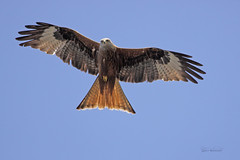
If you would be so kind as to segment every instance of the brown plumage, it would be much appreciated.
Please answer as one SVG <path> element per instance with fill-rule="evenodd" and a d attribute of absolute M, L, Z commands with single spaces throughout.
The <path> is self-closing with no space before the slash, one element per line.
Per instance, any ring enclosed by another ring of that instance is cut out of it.
<path fill-rule="evenodd" d="M 96 108 L 103 109 L 107 106 L 110 109 L 115 109 L 129 112 L 134 114 L 135 112 L 132 107 L 125 95 L 120 85 L 118 80 L 115 80 L 115 82 L 113 88 L 110 89 L 109 86 L 111 85 L 104 84 L 104 86 L 100 91 L 100 85 L 99 78 L 98 76 L 88 93 L 80 104 L 80 105 L 76 108 L 80 110 L 83 109 L 91 109 Z"/>
<path fill-rule="evenodd" d="M 201 66 L 203 65 L 195 61 L 191 60 L 191 56 L 176 52 L 164 50 L 157 48 L 150 48 L 132 49 L 120 48 L 116 46 L 107 38 L 102 39 L 100 43 L 94 41 L 87 38 L 75 31 L 71 29 L 41 22 L 37 22 L 37 25 L 26 25 L 30 30 L 18 32 L 22 35 L 26 36 L 15 38 L 20 41 L 27 41 L 20 44 L 20 46 L 30 46 L 33 48 L 39 49 L 49 54 L 55 54 L 66 63 L 71 64 L 82 71 L 98 76 L 89 92 L 77 108 L 78 110 L 97 108 L 102 109 L 106 107 L 110 109 L 114 109 L 126 111 L 130 113 L 135 113 L 129 102 L 124 94 L 118 80 L 137 83 L 146 81 L 151 82 L 155 80 L 161 79 L 165 81 L 177 81 L 181 80 L 186 82 L 189 80 L 196 84 L 198 82 L 191 76 L 193 76 L 201 80 L 204 79 L 197 73 L 205 74 L 205 72 L 194 66 Z"/>

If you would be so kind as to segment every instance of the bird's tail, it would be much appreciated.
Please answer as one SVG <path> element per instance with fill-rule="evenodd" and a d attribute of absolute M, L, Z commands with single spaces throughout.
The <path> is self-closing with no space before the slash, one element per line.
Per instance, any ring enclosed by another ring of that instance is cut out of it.
<path fill-rule="evenodd" d="M 122 89 L 118 80 L 116 78 L 114 86 L 112 93 L 107 82 L 105 85 L 104 83 L 103 92 L 100 91 L 100 85 L 99 78 L 98 76 L 88 93 L 82 101 L 77 108 L 79 110 L 90 109 L 97 108 L 97 106 L 100 110 L 105 108 L 106 107 L 111 110 L 113 109 L 125 111 L 130 113 L 135 114 L 135 112 L 132 107 L 125 95 Z"/>

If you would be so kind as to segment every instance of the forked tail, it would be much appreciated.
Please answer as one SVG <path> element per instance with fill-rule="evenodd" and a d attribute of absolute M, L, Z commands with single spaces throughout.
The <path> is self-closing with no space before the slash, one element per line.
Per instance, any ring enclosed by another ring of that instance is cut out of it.
<path fill-rule="evenodd" d="M 109 88 L 108 83 L 105 83 L 102 94 L 100 91 L 100 87 L 99 78 L 98 76 L 88 93 L 77 108 L 79 110 L 90 109 L 97 108 L 97 106 L 100 110 L 105 108 L 106 107 L 111 110 L 113 109 L 125 111 L 130 113 L 135 114 L 135 112 L 126 97 L 122 89 L 118 80 L 116 78 L 114 86 L 112 93 Z"/>

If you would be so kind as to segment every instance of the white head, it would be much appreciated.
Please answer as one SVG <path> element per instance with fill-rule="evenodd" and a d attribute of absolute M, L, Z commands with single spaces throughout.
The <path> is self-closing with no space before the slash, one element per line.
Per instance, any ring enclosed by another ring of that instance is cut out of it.
<path fill-rule="evenodd" d="M 102 40 L 101 38 L 100 44 L 100 48 L 107 49 L 115 49 L 116 47 L 109 38 L 103 38 Z"/>

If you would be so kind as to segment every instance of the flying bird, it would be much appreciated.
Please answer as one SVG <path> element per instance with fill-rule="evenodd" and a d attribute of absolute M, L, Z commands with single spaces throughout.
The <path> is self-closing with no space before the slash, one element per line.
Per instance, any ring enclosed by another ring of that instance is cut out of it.
<path fill-rule="evenodd" d="M 177 52 L 165 50 L 158 48 L 143 48 L 137 49 L 119 48 L 108 38 L 103 38 L 99 43 L 90 39 L 71 29 L 41 22 L 36 22 L 36 25 L 26 25 L 25 27 L 31 30 L 17 32 L 22 36 L 15 39 L 24 42 L 18 45 L 26 47 L 30 46 L 52 55 L 56 55 L 66 63 L 70 64 L 80 70 L 97 76 L 96 80 L 87 94 L 77 108 L 78 110 L 98 108 L 101 109 L 106 108 L 120 110 L 135 114 L 135 112 L 125 95 L 120 85 L 119 81 L 137 83 L 146 81 L 151 82 L 156 80 L 173 81 L 179 81 L 179 80 L 187 82 L 189 80 L 194 83 L 198 83 L 193 77 L 203 80 L 203 78 L 198 73 L 205 74 L 205 72 L 195 66 L 201 66 L 203 65 L 195 61 L 191 60 L 191 56 Z"/>

